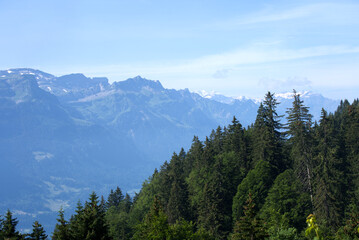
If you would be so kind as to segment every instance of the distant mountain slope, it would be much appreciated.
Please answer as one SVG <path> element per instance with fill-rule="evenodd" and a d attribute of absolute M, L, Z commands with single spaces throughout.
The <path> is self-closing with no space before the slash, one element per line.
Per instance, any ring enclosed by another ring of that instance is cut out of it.
<path fill-rule="evenodd" d="M 194 134 L 202 139 L 218 126 L 227 126 L 235 115 L 245 127 L 255 121 L 258 105 L 255 100 L 244 98 L 232 98 L 220 95 L 207 95 L 203 97 L 186 89 L 182 90 L 165 89 L 159 81 L 147 80 L 139 76 L 120 82 L 109 83 L 107 78 L 89 78 L 81 74 L 72 74 L 59 77 L 34 69 L 21 68 L 0 71 L 0 170 L 0 181 L 7 183 L 0 190 L 0 214 L 9 208 L 15 212 L 15 217 L 20 217 L 23 227 L 30 227 L 35 218 L 45 225 L 51 227 L 55 226 L 57 211 L 61 205 L 65 208 L 73 209 L 77 200 L 86 198 L 91 189 L 101 194 L 118 185 L 125 190 L 129 190 L 139 188 L 144 179 L 152 173 L 153 169 L 169 159 L 173 151 L 179 151 L 181 147 L 188 148 Z M 305 93 L 302 97 L 313 113 L 318 118 L 322 106 L 330 111 L 334 110 L 339 102 L 325 98 L 319 94 Z M 291 107 L 291 99 L 286 95 L 278 95 L 278 100 L 283 103 L 279 106 L 279 112 L 284 113 L 287 107 Z"/>

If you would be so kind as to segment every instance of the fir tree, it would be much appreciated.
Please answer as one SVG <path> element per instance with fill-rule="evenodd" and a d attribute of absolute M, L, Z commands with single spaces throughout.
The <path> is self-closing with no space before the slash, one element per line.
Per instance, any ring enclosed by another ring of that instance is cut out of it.
<path fill-rule="evenodd" d="M 59 212 L 59 218 L 57 218 L 57 222 L 52 238 L 54 240 L 66 240 L 70 239 L 70 235 L 68 222 L 64 219 L 64 212 L 62 208 L 61 208 Z"/>
<path fill-rule="evenodd" d="M 85 227 L 85 235 L 86 233 L 85 239 L 88 240 L 105 240 L 110 239 L 108 235 L 108 228 L 105 221 L 104 213 L 100 207 L 97 195 L 93 192 L 90 196 L 89 200 L 90 201 L 85 203 L 85 206 L 82 219 L 84 223 Z"/>
<path fill-rule="evenodd" d="M 320 121 L 320 125 L 316 129 L 317 146 L 316 165 L 314 172 L 314 211 L 320 223 L 325 223 L 333 230 L 338 227 L 341 220 L 341 216 L 344 211 L 343 206 L 343 201 L 341 189 L 344 187 L 342 182 L 343 174 L 340 170 L 343 166 L 343 164 L 339 154 L 339 146 L 335 127 L 333 119 L 329 117 L 326 111 L 322 108 L 322 113 Z"/>
<path fill-rule="evenodd" d="M 235 223 L 233 235 L 232 233 L 231 238 L 233 240 L 257 240 L 266 239 L 268 236 L 266 232 L 265 226 L 263 222 L 260 218 L 256 216 L 257 214 L 254 202 L 251 193 L 249 193 L 248 198 L 244 207 L 244 215 Z"/>
<path fill-rule="evenodd" d="M 30 237 L 29 239 L 32 240 L 43 240 L 47 239 L 47 237 L 46 233 L 41 224 L 37 221 L 36 220 L 32 226 L 33 226 L 32 234 L 31 232 Z"/>
<path fill-rule="evenodd" d="M 168 235 L 169 227 L 167 219 L 167 217 L 163 211 L 162 208 L 161 204 L 158 198 L 156 196 L 154 200 L 154 201 L 149 213 L 146 216 L 143 222 L 137 226 L 137 228 L 134 235 L 132 239 L 135 240 L 141 240 L 145 239 L 150 240 L 166 240 Z"/>
<path fill-rule="evenodd" d="M 282 137 L 280 130 L 282 126 L 280 123 L 280 118 L 283 116 L 279 116 L 276 111 L 277 105 L 279 104 L 275 98 L 273 93 L 268 92 L 265 96 L 264 101 L 260 105 L 257 116 L 254 126 L 254 159 L 255 164 L 262 160 L 263 161 L 267 161 L 276 168 L 278 173 L 282 171 L 286 167 L 283 160 L 282 145 L 283 144 Z"/>
<path fill-rule="evenodd" d="M 294 99 L 292 104 L 292 108 L 289 108 L 287 112 L 288 115 L 287 120 L 288 122 L 286 128 L 287 129 L 286 133 L 289 138 L 289 142 L 291 150 L 290 154 L 293 161 L 293 167 L 297 176 L 300 180 L 302 184 L 304 189 L 310 193 L 312 205 L 313 205 L 312 177 L 313 161 L 312 162 L 311 150 L 312 139 L 311 136 L 312 116 L 309 112 L 308 107 L 304 106 L 303 102 L 300 98 L 300 94 L 297 94 L 294 89 L 293 94 Z"/>
<path fill-rule="evenodd" d="M 2 231 L 1 231 L 4 238 L 5 239 L 16 239 L 20 237 L 20 235 L 18 231 L 16 231 L 16 227 L 18 223 L 18 220 L 15 218 L 13 218 L 12 214 L 9 209 L 6 214 L 5 218 L 2 222 Z"/>
<path fill-rule="evenodd" d="M 309 194 L 303 191 L 292 169 L 288 169 L 279 175 L 278 175 L 269 191 L 264 204 L 260 211 L 260 215 L 267 223 L 269 228 L 271 228 L 272 232 L 282 229 L 287 229 L 294 226 L 299 231 L 304 230 L 306 216 L 310 215 L 310 209 L 311 203 Z"/>
<path fill-rule="evenodd" d="M 243 214 L 242 209 L 247 199 L 248 194 L 251 193 L 256 196 L 256 203 L 259 210 L 263 205 L 267 196 L 269 190 L 276 176 L 274 173 L 273 167 L 267 162 L 261 160 L 254 169 L 252 169 L 238 186 L 236 194 L 233 199 L 233 219 L 238 221 Z"/>
<path fill-rule="evenodd" d="M 112 206 L 118 207 L 120 204 L 124 197 L 122 192 L 120 188 L 118 186 L 114 192 L 111 188 L 111 190 L 106 203 L 106 207 L 109 208 Z"/>
<path fill-rule="evenodd" d="M 76 211 L 75 209 L 76 214 L 71 216 L 70 222 L 69 225 L 69 229 L 70 239 L 85 239 L 86 237 L 86 227 L 85 223 L 83 219 L 84 211 L 84 209 L 80 201 L 79 200 L 77 204 Z"/>

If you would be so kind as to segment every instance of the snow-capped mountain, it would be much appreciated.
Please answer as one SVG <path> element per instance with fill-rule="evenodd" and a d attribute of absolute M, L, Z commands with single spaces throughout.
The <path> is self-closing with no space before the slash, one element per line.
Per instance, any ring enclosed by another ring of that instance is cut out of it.
<path fill-rule="evenodd" d="M 301 92 L 297 92 L 300 96 L 304 103 L 310 110 L 313 116 L 314 120 L 319 120 L 321 111 L 322 107 L 329 112 L 334 112 L 338 106 L 339 100 L 330 99 L 325 97 L 320 94 L 309 91 L 303 91 Z M 216 92 L 207 92 L 204 90 L 197 92 L 197 93 L 204 98 L 213 100 L 222 103 L 231 105 L 237 101 L 242 102 L 250 101 L 256 104 L 257 108 L 263 99 L 253 99 L 245 97 L 246 96 L 228 97 Z M 283 93 L 276 93 L 275 97 L 280 104 L 277 110 L 280 115 L 284 115 L 288 108 L 292 107 L 293 97 L 293 92 L 285 92 Z"/>

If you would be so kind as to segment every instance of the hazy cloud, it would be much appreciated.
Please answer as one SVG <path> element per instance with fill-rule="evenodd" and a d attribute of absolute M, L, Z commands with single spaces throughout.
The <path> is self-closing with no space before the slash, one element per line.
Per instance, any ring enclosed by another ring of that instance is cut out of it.
<path fill-rule="evenodd" d="M 264 78 L 263 78 L 258 81 L 258 85 L 265 88 L 269 90 L 286 91 L 294 89 L 307 89 L 307 90 L 312 87 L 311 86 L 312 82 L 305 77 L 291 77 L 284 79 Z"/>
<path fill-rule="evenodd" d="M 317 25 L 320 22 L 327 25 L 332 23 L 337 24 L 345 23 L 349 20 L 353 23 L 358 23 L 359 21 L 357 14 L 359 10 L 359 4 L 355 3 L 348 4 L 348 3 L 324 3 L 311 4 L 296 6 L 291 8 L 279 9 L 274 9 L 270 5 L 266 8 L 250 14 L 226 20 L 215 24 L 215 26 L 222 28 L 230 28 L 248 25 L 261 25 L 265 23 L 282 22 L 286 22 L 297 19 L 301 21 L 305 20 L 305 22 L 314 20 Z"/>

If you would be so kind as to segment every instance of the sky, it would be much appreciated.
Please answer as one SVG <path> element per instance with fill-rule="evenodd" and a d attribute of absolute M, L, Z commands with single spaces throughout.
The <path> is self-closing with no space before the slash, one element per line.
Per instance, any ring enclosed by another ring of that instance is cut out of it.
<path fill-rule="evenodd" d="M 158 80 L 167 88 L 214 91 L 229 96 L 245 96 L 255 98 L 262 97 L 268 90 L 277 93 L 298 90 L 307 90 L 319 93 L 331 98 L 352 100 L 359 97 L 359 1 L 321 1 L 309 0 L 287 1 L 259 0 L 255 1 L 229 0 L 190 0 L 172 1 L 142 0 L 15 0 L 0 0 L 0 69 L 26 67 L 38 69 L 59 76 L 71 73 L 82 73 L 90 77 L 108 77 L 110 82 L 123 80 L 139 75 L 147 79 Z"/>

